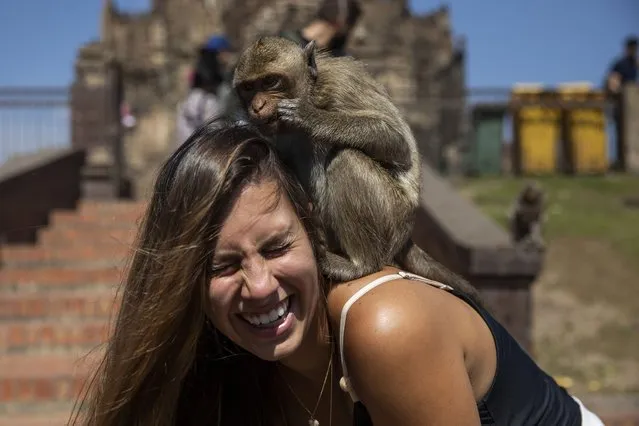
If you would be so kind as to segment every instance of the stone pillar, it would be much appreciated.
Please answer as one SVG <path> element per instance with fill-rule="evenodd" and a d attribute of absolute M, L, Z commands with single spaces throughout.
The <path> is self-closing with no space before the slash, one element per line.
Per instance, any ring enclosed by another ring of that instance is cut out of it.
<path fill-rule="evenodd" d="M 635 174 L 639 174 L 639 85 L 627 85 L 624 89 L 622 98 L 623 118 L 623 136 L 622 140 L 617 143 L 623 143 L 625 148 L 626 168 L 627 172 Z"/>

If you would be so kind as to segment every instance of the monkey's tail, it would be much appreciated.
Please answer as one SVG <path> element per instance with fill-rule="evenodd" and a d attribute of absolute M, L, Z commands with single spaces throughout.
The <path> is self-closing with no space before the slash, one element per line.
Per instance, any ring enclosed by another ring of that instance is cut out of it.
<path fill-rule="evenodd" d="M 470 297 L 476 304 L 483 305 L 478 290 L 462 277 L 448 269 L 425 252 L 416 244 L 410 239 L 406 244 L 404 248 L 399 254 L 397 258 L 397 262 L 401 268 L 407 271 L 448 285 Z"/>

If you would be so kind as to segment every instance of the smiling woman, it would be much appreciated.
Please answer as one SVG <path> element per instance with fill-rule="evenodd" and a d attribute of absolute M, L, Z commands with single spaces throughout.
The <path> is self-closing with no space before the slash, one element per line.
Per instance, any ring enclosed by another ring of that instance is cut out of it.
<path fill-rule="evenodd" d="M 200 128 L 162 166 L 140 232 L 123 291 L 123 298 L 112 338 L 86 397 L 86 410 L 78 410 L 84 424 L 92 426 L 148 425 L 285 426 L 289 425 L 334 426 L 512 425 L 603 426 L 599 420 L 536 365 L 507 331 L 478 303 L 454 287 L 389 267 L 348 283 L 330 283 L 321 276 L 317 265 L 325 254 L 310 200 L 268 142 L 248 127 L 219 121 Z"/>
<path fill-rule="evenodd" d="M 286 359 L 292 364 L 317 359 L 324 369 L 331 354 L 328 340 L 318 337 L 327 335 L 326 322 L 313 321 L 325 294 L 315 261 L 321 254 L 308 199 L 296 180 L 289 175 L 267 143 L 246 128 L 219 121 L 197 131 L 166 162 L 160 172 L 136 242 L 136 248 L 123 289 L 123 299 L 112 338 L 103 361 L 85 401 L 87 407 L 81 414 L 83 424 L 100 425 L 147 424 L 152 425 L 220 423 L 238 425 L 262 424 L 265 413 L 274 409 L 280 413 L 275 376 L 280 374 L 271 360 Z M 251 407 L 245 407 L 246 400 L 253 401 Z"/>

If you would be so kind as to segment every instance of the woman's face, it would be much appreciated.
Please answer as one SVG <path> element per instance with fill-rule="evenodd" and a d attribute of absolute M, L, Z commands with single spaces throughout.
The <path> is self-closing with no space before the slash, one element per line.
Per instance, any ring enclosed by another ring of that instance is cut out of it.
<path fill-rule="evenodd" d="M 315 257 L 308 237 L 287 196 L 281 193 L 274 183 L 267 181 L 247 186 L 236 201 L 220 231 L 212 262 L 213 274 L 208 287 L 209 314 L 216 328 L 237 344 L 262 359 L 272 361 L 282 359 L 292 354 L 299 348 L 307 334 L 318 304 L 319 292 L 319 277 Z"/>

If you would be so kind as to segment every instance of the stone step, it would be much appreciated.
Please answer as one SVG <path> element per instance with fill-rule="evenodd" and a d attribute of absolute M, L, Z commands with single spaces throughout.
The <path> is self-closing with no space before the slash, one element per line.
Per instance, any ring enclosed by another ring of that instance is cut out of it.
<path fill-rule="evenodd" d="M 87 351 L 107 341 L 111 329 L 109 320 L 85 320 L 77 319 L 53 320 L 13 321 L 0 323 L 0 353 L 7 354 L 29 354 L 59 352 L 78 349 Z"/>
<path fill-rule="evenodd" d="M 51 214 L 50 227 L 79 226 L 97 226 L 106 227 L 137 226 L 141 220 L 142 212 L 135 210 L 123 210 L 125 211 L 103 212 L 87 212 L 81 213 L 73 211 L 55 211 Z"/>
<path fill-rule="evenodd" d="M 111 288 L 79 291 L 63 290 L 56 292 L 43 292 L 27 293 L 23 292 L 13 293 L 3 293 L 0 299 L 0 325 L 4 321 L 13 320 L 56 319 L 74 318 L 81 319 L 106 319 L 115 314 L 119 304 L 119 298 L 116 298 L 116 287 Z"/>
<path fill-rule="evenodd" d="M 53 408 L 45 407 L 41 407 L 40 411 L 46 411 L 42 413 L 10 414 L 0 414 L 0 426 L 60 426 L 68 424 L 73 405 L 69 403 L 70 404 L 56 404 Z"/>
<path fill-rule="evenodd" d="M 88 262 L 96 261 L 107 262 L 119 262 L 126 258 L 130 253 L 132 247 L 119 243 L 103 244 L 96 245 L 88 244 L 84 247 L 44 247 L 37 245 L 8 245 L 0 247 L 0 262 L 4 268 L 26 265 L 31 267 L 35 267 L 47 264 L 74 264 L 79 266 Z"/>
<path fill-rule="evenodd" d="M 31 404 L 49 404 L 73 402 L 81 392 L 88 376 L 97 366 L 103 351 L 94 351 L 83 355 L 73 354 L 39 354 L 35 355 L 13 354 L 3 355 L 0 359 L 0 412 L 15 412 L 22 411 Z"/>
<path fill-rule="evenodd" d="M 113 229 L 89 228 L 85 229 L 71 228 L 44 228 L 39 231 L 38 240 L 44 248 L 73 247 L 86 247 L 95 245 L 110 244 L 108 245 L 120 244 L 124 246 L 130 247 L 134 240 L 137 231 L 133 228 Z"/>
<path fill-rule="evenodd" d="M 110 267 L 96 269 L 50 268 L 44 267 L 35 269 L 29 268 L 14 268 L 0 269 L 0 293 L 11 293 L 20 292 L 24 294 L 45 290 L 63 290 L 74 289 L 78 290 L 83 288 L 98 289 L 111 288 L 121 282 L 123 272 L 120 268 Z"/>
<path fill-rule="evenodd" d="M 146 202 L 132 201 L 118 201 L 114 202 L 104 201 L 100 201 L 82 200 L 78 205 L 76 212 L 80 214 L 128 214 L 131 212 L 142 214 L 144 213 L 146 206 Z"/>

